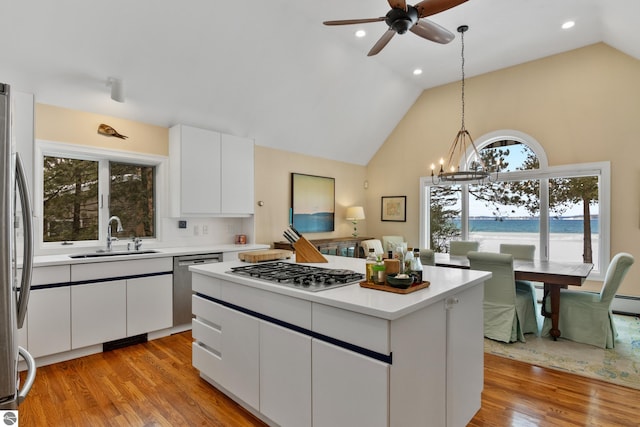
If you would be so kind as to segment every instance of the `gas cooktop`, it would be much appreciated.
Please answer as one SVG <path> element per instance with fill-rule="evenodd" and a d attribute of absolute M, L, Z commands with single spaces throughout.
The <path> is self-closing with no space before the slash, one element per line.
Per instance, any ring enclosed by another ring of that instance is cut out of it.
<path fill-rule="evenodd" d="M 248 277 L 294 288 L 308 291 L 315 292 L 352 284 L 360 282 L 364 279 L 364 275 L 351 270 L 339 269 L 332 269 L 300 264 L 281 262 L 266 262 L 268 263 L 253 264 L 245 266 L 235 267 L 226 273 L 230 274 Z"/>

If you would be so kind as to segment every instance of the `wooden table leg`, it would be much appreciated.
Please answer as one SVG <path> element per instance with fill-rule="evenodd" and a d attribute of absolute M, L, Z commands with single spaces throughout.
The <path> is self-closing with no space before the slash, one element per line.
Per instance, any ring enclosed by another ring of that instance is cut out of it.
<path fill-rule="evenodd" d="M 544 295 L 542 307 L 542 315 L 546 317 L 550 317 L 552 322 L 552 327 L 549 334 L 553 337 L 554 341 L 562 334 L 558 327 L 559 325 L 560 287 L 554 284 L 544 283 Z M 546 311 L 546 299 L 548 295 L 550 298 L 551 312 Z"/>

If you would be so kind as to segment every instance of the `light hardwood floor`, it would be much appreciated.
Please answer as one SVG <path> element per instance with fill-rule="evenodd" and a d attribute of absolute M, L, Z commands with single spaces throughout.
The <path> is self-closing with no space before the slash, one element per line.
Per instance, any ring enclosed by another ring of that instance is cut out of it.
<path fill-rule="evenodd" d="M 199 377 L 198 371 L 191 366 L 191 333 L 187 332 L 153 341 L 40 368 L 32 391 L 19 409 L 20 427 L 43 426 L 250 426 L 265 425 Z M 485 354 L 485 382 L 481 408 L 469 426 L 640 426 L 640 413 L 637 408 L 640 401 L 640 391 L 538 367 L 507 359 Z"/>

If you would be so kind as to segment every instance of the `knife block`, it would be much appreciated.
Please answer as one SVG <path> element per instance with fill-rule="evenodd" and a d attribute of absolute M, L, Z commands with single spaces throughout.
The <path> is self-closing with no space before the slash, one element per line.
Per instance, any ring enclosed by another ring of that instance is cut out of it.
<path fill-rule="evenodd" d="M 318 250 L 315 246 L 308 241 L 305 237 L 301 236 L 296 242 L 292 244 L 295 250 L 296 258 L 296 262 L 301 263 L 328 263 L 328 261 Z"/>

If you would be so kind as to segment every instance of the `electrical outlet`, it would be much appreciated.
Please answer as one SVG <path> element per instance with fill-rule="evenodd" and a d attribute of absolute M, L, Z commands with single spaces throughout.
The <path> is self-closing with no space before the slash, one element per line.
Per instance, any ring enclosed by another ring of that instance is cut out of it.
<path fill-rule="evenodd" d="M 207 235 L 208 233 L 208 225 L 203 225 L 202 228 L 202 233 L 203 235 Z"/>
<path fill-rule="evenodd" d="M 200 226 L 198 225 L 194 225 L 193 231 L 194 229 L 194 235 L 197 236 L 200 234 Z"/>

